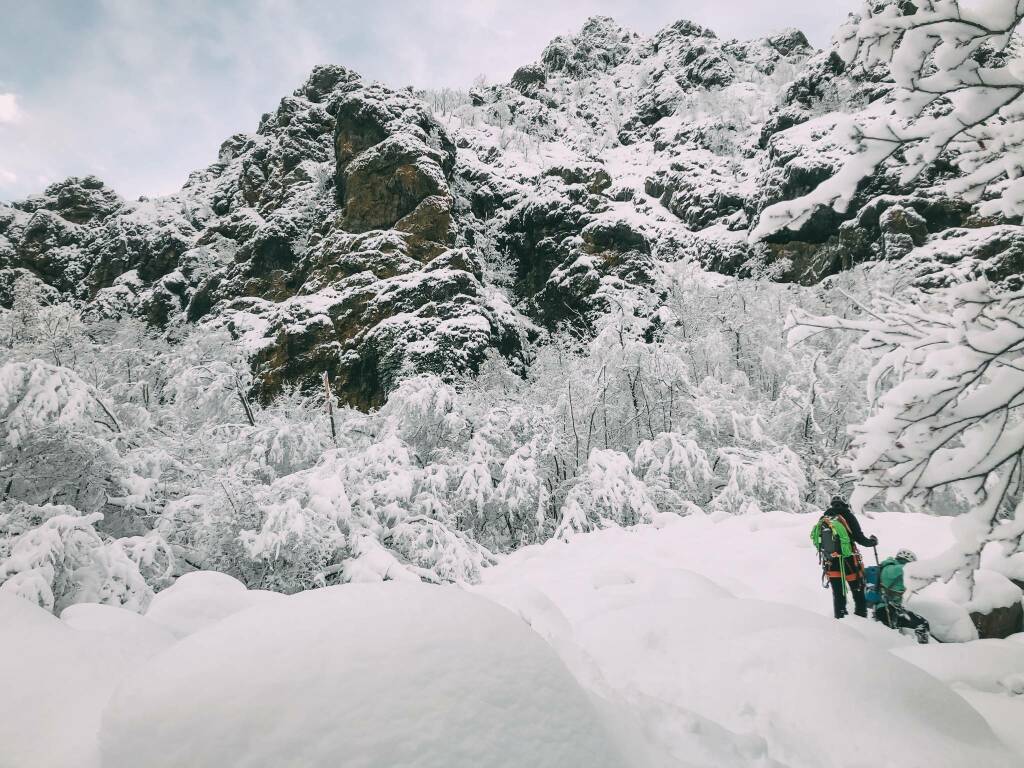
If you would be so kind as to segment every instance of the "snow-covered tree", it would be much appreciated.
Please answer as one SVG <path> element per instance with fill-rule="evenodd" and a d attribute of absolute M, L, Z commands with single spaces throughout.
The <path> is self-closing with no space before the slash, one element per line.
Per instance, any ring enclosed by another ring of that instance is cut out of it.
<path fill-rule="evenodd" d="M 260 569 L 261 587 L 289 592 L 325 584 L 332 565 L 339 565 L 345 553 L 346 532 L 351 530 L 352 510 L 344 484 L 337 470 L 338 456 L 332 454 L 322 466 L 285 476 L 265 489 L 258 489 L 252 502 L 260 513 L 258 529 L 238 531 L 238 536 L 253 564 Z"/>
<path fill-rule="evenodd" d="M 754 451 L 737 448 L 724 448 L 719 450 L 719 460 L 727 467 L 728 479 L 724 487 L 710 503 L 713 508 L 735 514 L 762 511 L 782 510 L 792 512 L 801 511 L 803 507 L 803 492 L 807 481 L 795 452 L 784 446 L 767 446 L 761 450 Z"/>
<path fill-rule="evenodd" d="M 455 411 L 455 390 L 435 375 L 420 375 L 405 379 L 389 397 L 387 404 L 382 408 L 379 415 L 385 431 L 396 435 L 412 448 L 421 462 L 430 461 L 436 451 L 442 451 L 458 441 L 466 427 L 465 421 Z"/>
<path fill-rule="evenodd" d="M 917 563 L 908 574 L 919 582 L 956 576 L 965 600 L 971 596 L 982 549 L 990 542 L 1001 542 L 1009 553 L 1020 548 L 1024 530 L 1024 514 L 1020 514 L 1024 463 L 1024 293 L 999 290 L 983 280 L 926 294 L 917 292 L 905 297 L 881 296 L 857 318 L 818 317 L 794 310 L 791 320 L 793 342 L 823 330 L 842 329 L 861 334 L 861 346 L 877 360 L 867 381 L 873 408 L 869 419 L 853 429 L 853 468 L 859 482 L 852 501 L 859 507 L 882 492 L 889 503 L 930 503 L 939 491 L 953 488 L 969 509 L 956 523 L 957 544 L 950 552 L 932 561 Z"/>
<path fill-rule="evenodd" d="M 100 393 L 80 378 L 74 371 L 34 360 L 26 363 L 8 363 L 0 368 L 0 499 L 14 498 L 33 503 L 68 503 L 87 511 L 95 511 L 106 503 L 108 492 L 116 486 L 119 456 L 112 444 L 121 430 L 119 421 Z"/>
<path fill-rule="evenodd" d="M 454 502 L 459 510 L 460 518 L 460 527 L 471 529 L 475 527 L 481 528 L 487 524 L 488 510 L 494 495 L 494 481 L 491 474 L 488 447 L 478 437 L 474 437 L 468 462 L 463 465 L 455 492 Z"/>
<path fill-rule="evenodd" d="M 422 516 L 412 516 L 398 522 L 384 537 L 384 541 L 392 551 L 400 555 L 408 570 L 424 580 L 434 582 L 478 583 L 481 569 L 496 562 L 494 556 L 484 547 L 474 541 L 466 534 L 451 528 L 440 521 Z"/>

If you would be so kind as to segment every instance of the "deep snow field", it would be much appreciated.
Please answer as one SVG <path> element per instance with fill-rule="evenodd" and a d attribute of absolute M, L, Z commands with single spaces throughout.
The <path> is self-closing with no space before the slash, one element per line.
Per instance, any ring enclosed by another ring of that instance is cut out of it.
<path fill-rule="evenodd" d="M 447 768 L 707 766 L 717 768 L 1018 768 L 1024 764 L 1024 637 L 922 646 L 878 624 L 853 617 L 836 623 L 808 535 L 814 516 L 773 513 L 738 517 L 660 515 L 654 525 L 606 530 L 522 549 L 485 572 L 483 585 L 463 589 L 396 582 L 337 586 L 288 597 L 249 590 L 221 573 L 188 574 L 156 597 L 145 616 L 93 603 L 70 606 L 59 619 L 19 598 L 0 594 L 0 767 L 5 768 L 191 768 L 319 766 Z M 924 557 L 938 553 L 950 542 L 949 518 L 883 514 L 861 520 L 867 533 L 879 535 L 881 558 L 908 546 Z M 970 636 L 969 619 L 935 587 L 918 602 L 943 637 Z M 986 581 L 1003 589 L 1002 577 L 990 573 Z"/>

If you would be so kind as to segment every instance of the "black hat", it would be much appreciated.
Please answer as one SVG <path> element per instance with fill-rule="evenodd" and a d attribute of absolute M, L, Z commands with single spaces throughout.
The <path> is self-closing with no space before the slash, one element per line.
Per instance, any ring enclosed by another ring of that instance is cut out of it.
<path fill-rule="evenodd" d="M 833 496 L 830 501 L 829 509 L 838 510 L 849 510 L 849 506 L 846 500 L 839 496 Z"/>

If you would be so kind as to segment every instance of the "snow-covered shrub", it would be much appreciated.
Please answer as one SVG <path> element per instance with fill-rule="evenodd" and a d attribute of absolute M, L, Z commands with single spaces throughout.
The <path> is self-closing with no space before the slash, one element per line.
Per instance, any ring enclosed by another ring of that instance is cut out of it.
<path fill-rule="evenodd" d="M 0 536 L 8 539 L 3 546 L 7 556 L 0 562 L 0 592 L 16 594 L 58 614 L 67 606 L 79 602 L 95 602 L 113 605 L 140 612 L 145 610 L 153 594 L 139 570 L 139 564 L 130 556 L 131 542 L 126 546 L 117 541 L 105 541 L 95 529 L 95 523 L 103 517 L 100 513 L 81 515 L 77 509 L 66 506 L 33 507 L 26 505 L 13 505 L 0 512 Z M 41 519 L 40 524 L 9 536 L 4 531 L 16 531 L 32 518 Z M 145 557 L 145 553 L 136 550 L 135 555 Z"/>
<path fill-rule="evenodd" d="M 650 521 L 657 510 L 644 483 L 633 472 L 633 464 L 627 455 L 618 451 L 594 449 L 589 456 L 583 476 L 570 492 L 563 506 L 557 535 L 564 536 L 609 524 L 627 526 Z"/>
<path fill-rule="evenodd" d="M 396 435 L 412 448 L 423 463 L 428 462 L 434 457 L 435 452 L 449 448 L 460 439 L 466 427 L 465 420 L 455 412 L 456 391 L 437 376 L 425 374 L 405 379 L 390 395 L 386 404 L 378 413 L 385 431 Z"/>
<path fill-rule="evenodd" d="M 108 406 L 104 404 L 99 393 L 72 370 L 48 364 L 37 359 L 26 363 L 8 363 L 0 368 L 0 432 L 8 448 L 16 448 L 31 438 L 34 432 L 55 426 L 70 431 L 109 435 L 117 431 L 119 426 Z"/>
<path fill-rule="evenodd" d="M 494 508 L 495 486 L 488 463 L 479 452 L 474 452 L 469 458 L 468 462 L 458 468 L 461 476 L 457 478 L 457 484 L 451 501 L 455 511 L 455 523 L 460 529 L 481 532 L 490 526 Z"/>
<path fill-rule="evenodd" d="M 807 482 L 796 453 L 784 446 L 774 448 L 754 452 L 740 449 L 720 449 L 719 458 L 727 469 L 728 479 L 725 486 L 712 501 L 712 507 L 731 513 L 738 514 L 747 512 L 780 510 L 794 512 L 803 510 L 802 495 Z"/>
<path fill-rule="evenodd" d="M 265 566 L 259 587 L 289 592 L 325 584 L 328 567 L 341 559 L 347 545 L 343 527 L 348 527 L 352 511 L 342 480 L 332 471 L 333 467 L 330 462 L 323 466 L 286 476 L 255 495 L 253 502 L 258 510 L 260 521 L 258 529 L 240 531 L 239 536 L 247 554 L 255 564 Z"/>
<path fill-rule="evenodd" d="M 417 494 L 417 471 L 412 452 L 407 444 L 395 435 L 386 435 L 363 451 L 353 455 L 328 457 L 346 488 L 353 510 L 368 521 L 373 521 L 379 525 L 388 525 L 402 516 L 405 510 L 410 509 Z"/>
<path fill-rule="evenodd" d="M 219 424 L 213 428 L 220 460 L 225 464 L 267 483 L 283 476 L 311 467 L 323 453 L 333 446 L 330 425 L 324 412 L 313 399 L 289 389 L 267 407 L 250 406 L 255 424 Z"/>
<path fill-rule="evenodd" d="M 416 516 L 403 519 L 387 533 L 384 540 L 388 547 L 400 556 L 403 562 L 408 563 L 405 567 L 424 580 L 435 582 L 479 583 L 481 568 L 495 564 L 494 556 L 486 549 L 472 540 L 465 534 L 450 528 L 440 521 L 422 516 Z"/>
<path fill-rule="evenodd" d="M 120 431 L 120 424 L 100 393 L 71 370 L 34 360 L 24 363 L 8 363 L 0 368 L 0 484 L 5 498 L 21 499 L 33 503 L 67 503 L 87 511 L 95 511 L 103 506 L 119 472 L 119 456 L 112 441 Z"/>
<path fill-rule="evenodd" d="M 545 482 L 539 461 L 539 438 L 535 438 L 516 450 L 507 460 L 502 469 L 500 481 L 494 491 L 494 498 L 508 530 L 511 543 L 532 543 L 542 540 L 551 534 L 551 521 L 549 517 L 550 492 Z"/>
<path fill-rule="evenodd" d="M 414 464 L 410 449 L 396 435 L 388 435 L 364 450 L 331 449 L 314 467 L 283 476 L 267 486 L 222 485 L 223 494 L 195 495 L 171 504 L 163 515 L 175 545 L 194 552 L 199 566 L 225 571 L 249 586 L 291 592 L 339 581 L 408 578 L 432 581 L 479 581 L 479 569 L 493 561 L 489 552 L 455 527 L 448 501 L 452 484 L 443 464 L 421 469 Z"/>
<path fill-rule="evenodd" d="M 177 404 L 174 416 L 185 425 L 193 428 L 221 423 L 239 424 L 252 423 L 253 418 L 247 394 L 251 381 L 251 373 L 240 349 L 223 330 L 206 329 L 189 334 L 167 354 L 162 386 L 160 394 L 167 404 Z"/>
<path fill-rule="evenodd" d="M 662 433 L 652 440 L 644 440 L 636 449 L 634 461 L 637 476 L 644 481 L 660 507 L 666 511 L 682 511 L 690 504 L 701 504 L 707 501 L 713 479 L 713 472 L 706 453 L 694 440 L 674 433 Z"/>

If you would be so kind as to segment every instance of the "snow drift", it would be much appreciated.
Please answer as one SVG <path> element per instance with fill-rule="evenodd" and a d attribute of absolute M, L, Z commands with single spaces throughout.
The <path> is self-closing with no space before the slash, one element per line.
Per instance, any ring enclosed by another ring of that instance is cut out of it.
<path fill-rule="evenodd" d="M 433 766 L 630 766 L 609 735 L 609 727 L 553 651 L 512 613 L 456 588 L 393 583 L 348 585 L 311 591 L 236 614 L 187 638 L 124 681 L 106 709 L 101 737 L 104 768 L 259 766 L 277 765 L 427 768 Z"/>

